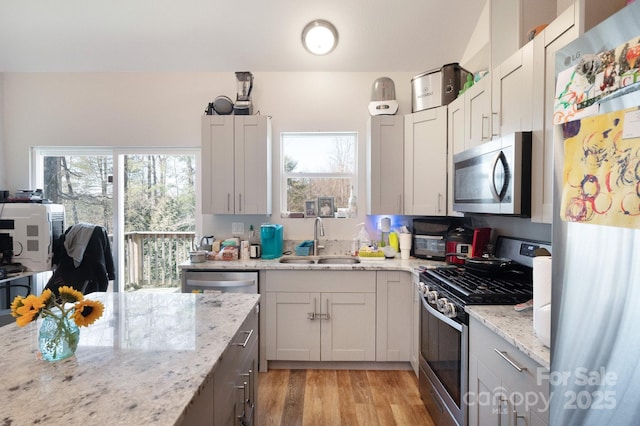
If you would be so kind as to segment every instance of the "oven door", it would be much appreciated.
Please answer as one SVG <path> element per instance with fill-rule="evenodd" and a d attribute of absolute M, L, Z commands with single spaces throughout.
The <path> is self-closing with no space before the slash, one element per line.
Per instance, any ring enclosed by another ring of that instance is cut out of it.
<path fill-rule="evenodd" d="M 419 383 L 421 396 L 437 425 L 450 424 L 466 425 L 466 405 L 462 402 L 467 389 L 468 359 L 468 326 L 445 316 L 429 304 L 426 297 L 422 295 L 422 305 L 420 313 L 420 362 Z"/>

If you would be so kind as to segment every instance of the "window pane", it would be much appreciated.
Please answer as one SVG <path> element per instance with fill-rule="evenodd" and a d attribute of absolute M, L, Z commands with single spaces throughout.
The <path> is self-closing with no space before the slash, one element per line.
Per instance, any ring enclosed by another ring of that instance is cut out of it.
<path fill-rule="evenodd" d="M 181 286 L 178 264 L 187 259 L 195 231 L 195 155 L 173 155 L 145 154 L 145 155 L 124 155 L 124 180 L 125 276 L 123 282 L 126 291 L 150 288 L 164 288 L 175 289 Z"/>
<path fill-rule="evenodd" d="M 355 173 L 355 149 L 356 141 L 355 134 L 346 134 L 288 134 L 283 136 L 283 152 L 287 161 L 284 164 L 286 173 Z"/>
<path fill-rule="evenodd" d="M 82 222 L 92 223 L 104 226 L 111 235 L 112 231 L 112 201 L 113 193 L 110 179 L 113 174 L 112 157 L 100 155 L 79 155 L 77 156 L 44 156 L 44 182 L 43 195 L 54 203 L 64 204 L 66 215 L 66 227 Z"/>
<path fill-rule="evenodd" d="M 351 189 L 356 181 L 356 152 L 357 140 L 356 133 L 282 133 L 282 154 L 283 176 L 286 192 L 283 196 L 283 210 L 289 212 L 305 212 L 305 202 L 309 200 L 316 200 L 320 197 L 332 197 L 334 201 L 334 208 L 347 207 Z"/>
<path fill-rule="evenodd" d="M 319 197 L 334 197 L 334 206 L 336 209 L 340 207 L 348 207 L 348 199 L 350 194 L 351 178 L 289 178 L 287 181 L 288 192 L 287 203 L 287 211 L 294 212 L 305 212 L 305 201 L 310 200 L 315 200 Z"/>

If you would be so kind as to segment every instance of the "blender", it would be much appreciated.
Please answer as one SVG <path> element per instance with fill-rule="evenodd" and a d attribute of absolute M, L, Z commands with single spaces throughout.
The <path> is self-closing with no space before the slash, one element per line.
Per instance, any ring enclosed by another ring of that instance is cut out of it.
<path fill-rule="evenodd" d="M 251 72 L 236 72 L 237 86 L 237 94 L 236 101 L 234 105 L 234 114 L 239 115 L 253 115 L 253 106 L 251 100 L 251 93 L 253 85 L 253 76 Z"/>

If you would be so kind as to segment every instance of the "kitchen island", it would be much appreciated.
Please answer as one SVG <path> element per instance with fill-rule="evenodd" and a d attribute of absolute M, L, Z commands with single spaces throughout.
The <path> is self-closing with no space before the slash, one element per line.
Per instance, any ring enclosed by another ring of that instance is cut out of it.
<path fill-rule="evenodd" d="M 201 401 L 202 397 L 213 397 L 212 390 L 217 367 L 237 336 L 245 319 L 256 311 L 259 295 L 255 294 L 109 293 L 91 293 L 86 298 L 103 301 L 106 312 L 93 325 L 81 329 L 80 342 L 75 355 L 65 360 L 53 363 L 39 359 L 37 338 L 41 319 L 22 328 L 13 323 L 0 328 L 0 340 L 4 344 L 0 354 L 0 363 L 3 367 L 0 373 L 0 419 L 3 424 L 19 425 L 40 423 L 50 425 L 61 424 L 151 424 L 158 425 L 193 424 L 194 408 L 205 407 L 205 417 L 213 412 L 214 401 Z M 212 417 L 206 422 L 199 416 L 198 422 L 213 424 Z"/>

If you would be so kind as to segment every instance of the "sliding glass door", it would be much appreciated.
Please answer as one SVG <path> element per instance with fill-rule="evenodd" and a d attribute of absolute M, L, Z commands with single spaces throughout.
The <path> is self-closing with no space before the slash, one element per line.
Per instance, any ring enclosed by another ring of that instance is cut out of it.
<path fill-rule="evenodd" d="M 36 187 L 43 189 L 45 198 L 65 206 L 66 218 L 65 228 L 81 222 L 91 223 L 105 227 L 111 238 L 114 257 L 117 266 L 115 291 L 178 291 L 180 287 L 178 264 L 187 259 L 196 230 L 196 175 L 197 153 L 193 150 L 115 150 L 88 148 L 47 148 L 34 148 L 33 154 Z"/>

